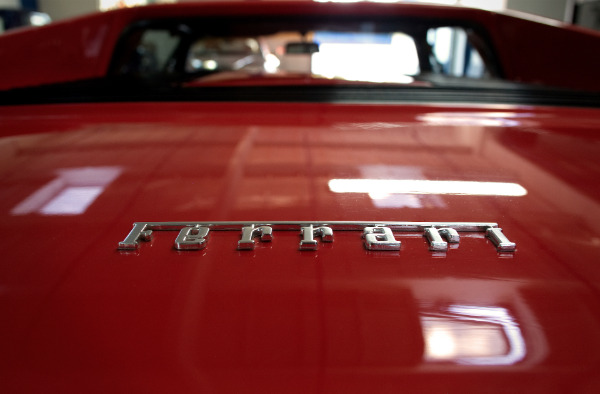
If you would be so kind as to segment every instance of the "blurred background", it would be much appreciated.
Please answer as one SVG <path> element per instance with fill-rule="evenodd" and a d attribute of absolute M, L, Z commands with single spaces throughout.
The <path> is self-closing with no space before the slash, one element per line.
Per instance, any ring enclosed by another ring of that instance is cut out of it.
<path fill-rule="evenodd" d="M 0 0 L 0 33 L 10 29 L 25 26 L 37 26 L 98 11 L 105 11 L 117 8 L 138 6 L 150 4 L 181 2 L 191 0 Z M 379 0 L 383 2 L 397 2 L 432 3 L 480 8 L 496 11 L 513 10 L 574 24 L 593 29 L 600 30 L 600 0 L 430 0 L 426 1 L 418 0 Z M 334 0 L 338 2 L 354 2 L 357 0 Z M 331 0 L 314 0 L 317 1 L 326 2 Z"/>

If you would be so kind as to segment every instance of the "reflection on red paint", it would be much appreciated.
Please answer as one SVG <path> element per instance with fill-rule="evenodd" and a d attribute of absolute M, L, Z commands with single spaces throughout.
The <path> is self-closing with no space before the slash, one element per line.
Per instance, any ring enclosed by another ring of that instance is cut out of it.
<path fill-rule="evenodd" d="M 520 361 L 526 356 L 526 345 L 519 326 L 514 318 L 507 309 L 499 307 L 488 307 L 457 305 L 452 305 L 442 310 L 421 314 L 421 321 L 426 345 L 424 358 L 426 362 L 454 362 L 459 364 L 478 365 L 511 365 Z"/>
<path fill-rule="evenodd" d="M 61 169 L 57 171 L 58 176 L 50 182 L 44 185 L 12 209 L 11 213 L 17 216 L 36 212 L 45 215 L 78 215 L 84 213 L 87 209 L 102 193 L 111 182 L 118 177 L 122 170 L 118 167 L 84 167 L 71 169 Z"/>

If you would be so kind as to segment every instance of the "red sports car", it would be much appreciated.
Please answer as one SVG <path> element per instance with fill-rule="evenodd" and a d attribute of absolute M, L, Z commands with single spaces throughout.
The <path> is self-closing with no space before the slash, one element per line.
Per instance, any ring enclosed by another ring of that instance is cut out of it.
<path fill-rule="evenodd" d="M 113 11 L 3 35 L 0 44 L 0 390 L 5 393 L 203 392 L 207 393 L 524 392 L 600 392 L 600 83 L 599 34 L 570 26 L 530 21 L 521 16 L 463 8 L 406 4 L 287 2 L 229 2 L 160 5 Z"/>

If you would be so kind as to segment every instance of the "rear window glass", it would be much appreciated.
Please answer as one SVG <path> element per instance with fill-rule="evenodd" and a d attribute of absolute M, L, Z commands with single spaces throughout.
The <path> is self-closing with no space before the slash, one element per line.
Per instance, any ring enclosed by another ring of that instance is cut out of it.
<path fill-rule="evenodd" d="M 427 37 L 427 42 L 432 48 L 432 64 L 435 73 L 456 77 L 483 78 L 489 74 L 484 62 L 478 51 L 474 46 L 464 29 L 455 27 L 436 27 L 428 30 Z"/>
<path fill-rule="evenodd" d="M 353 81 L 377 83 L 424 83 L 456 78 L 483 79 L 497 77 L 491 53 L 483 40 L 472 29 L 459 26 L 427 25 L 416 21 L 378 25 L 373 22 L 356 22 L 345 24 L 331 24 L 330 28 L 322 22 L 310 29 L 311 22 L 307 21 L 306 29 L 284 29 L 285 22 L 277 23 L 271 28 L 257 21 L 253 26 L 251 22 L 245 22 L 242 27 L 235 26 L 225 27 L 213 23 L 214 29 L 209 29 L 201 23 L 180 23 L 169 28 L 144 27 L 132 30 L 116 59 L 112 74 L 199 84 L 216 80 L 253 78 L 286 79 L 298 78 L 303 76 L 341 81 Z"/>

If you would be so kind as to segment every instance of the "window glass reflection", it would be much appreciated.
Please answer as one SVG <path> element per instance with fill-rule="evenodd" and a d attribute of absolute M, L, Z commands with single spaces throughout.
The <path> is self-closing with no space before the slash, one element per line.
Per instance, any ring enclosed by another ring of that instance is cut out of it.
<path fill-rule="evenodd" d="M 421 313 L 421 321 L 425 342 L 425 350 L 424 359 L 428 362 L 449 362 L 472 365 L 508 365 L 516 363 L 523 359 L 526 353 L 526 348 L 521 329 L 514 318 L 507 309 L 499 307 L 491 307 L 452 305 L 441 310 Z"/>
<path fill-rule="evenodd" d="M 62 169 L 57 171 L 57 177 L 41 187 L 12 209 L 11 214 L 16 215 L 24 215 L 36 212 L 43 215 L 78 215 L 84 213 L 87 209 L 102 193 L 111 182 L 119 176 L 122 171 L 121 167 L 82 167 L 84 168 Z"/>
<path fill-rule="evenodd" d="M 83 213 L 94 200 L 102 193 L 103 189 L 102 187 L 67 187 L 40 209 L 40 213 L 47 215 L 75 215 Z"/>

